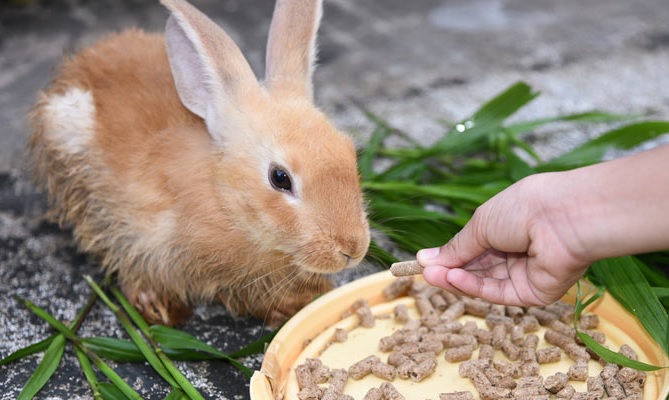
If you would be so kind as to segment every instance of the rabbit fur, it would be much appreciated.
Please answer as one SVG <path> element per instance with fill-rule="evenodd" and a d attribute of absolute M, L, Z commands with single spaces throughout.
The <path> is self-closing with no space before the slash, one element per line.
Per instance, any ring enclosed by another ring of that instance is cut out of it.
<path fill-rule="evenodd" d="M 329 274 L 357 265 L 363 258 L 371 240 L 356 162 L 356 150 L 351 138 L 337 130 L 313 104 L 312 76 L 315 56 L 315 39 L 321 15 L 320 0 L 278 0 L 273 14 L 268 41 L 265 79 L 259 83 L 239 48 L 221 28 L 184 0 L 161 0 L 170 12 L 164 35 L 133 29 L 109 36 L 62 61 L 50 85 L 41 94 L 30 116 L 34 130 L 27 146 L 36 182 L 49 194 L 51 218 L 71 230 L 80 248 L 96 257 L 105 271 L 115 275 L 122 290 L 149 322 L 173 325 L 183 322 L 195 304 L 219 302 L 236 314 L 252 314 L 273 324 L 283 322 L 312 299 L 333 287 Z"/>

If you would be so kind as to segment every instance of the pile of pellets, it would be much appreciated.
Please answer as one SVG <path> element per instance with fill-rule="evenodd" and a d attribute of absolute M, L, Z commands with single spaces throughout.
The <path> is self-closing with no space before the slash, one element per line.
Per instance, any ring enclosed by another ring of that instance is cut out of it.
<path fill-rule="evenodd" d="M 371 374 L 384 380 L 384 384 L 369 389 L 363 400 L 387 400 L 406 399 L 391 383 L 397 379 L 419 382 L 431 376 L 436 370 L 438 357 L 444 357 L 448 362 L 459 363 L 459 375 L 470 380 L 481 400 L 506 399 L 546 400 L 551 399 L 642 399 L 646 376 L 644 372 L 606 362 L 590 351 L 579 341 L 573 326 L 573 306 L 560 302 L 548 306 L 526 308 L 496 305 L 481 300 L 453 294 L 409 277 L 400 277 L 383 290 L 384 298 L 388 301 L 407 295 L 414 297 L 419 318 L 411 318 L 407 304 L 399 304 L 394 308 L 392 318 L 403 327 L 380 339 L 379 350 L 388 356 L 384 360 L 373 354 L 355 362 L 347 369 L 330 369 L 317 358 L 310 358 L 295 368 L 300 400 L 348 400 L 354 398 L 343 393 L 348 379 L 359 380 Z M 605 344 L 605 334 L 595 330 L 599 321 L 595 314 L 583 314 L 578 323 L 579 331 L 587 333 L 600 343 Z M 365 300 L 358 300 L 349 312 L 358 315 L 360 328 L 370 328 L 375 325 L 375 318 Z M 540 373 L 540 364 L 559 362 L 564 355 L 572 360 L 569 370 L 544 377 Z M 440 400 L 475 400 L 475 395 L 468 391 L 438 393 Z M 604 367 L 599 374 L 590 377 L 587 364 L 591 358 Z M 331 343 L 346 341 L 348 332 L 342 329 L 336 329 Z M 463 314 L 483 318 L 486 327 L 479 326 L 473 319 L 463 323 L 458 320 Z M 538 349 L 540 325 L 546 327 L 544 339 L 551 347 Z M 632 359 L 637 359 L 637 355 L 628 345 L 622 345 L 618 352 Z M 586 382 L 587 392 L 577 392 L 572 385 L 572 381 Z M 499 350 L 505 357 L 495 358 Z M 478 349 L 478 355 L 473 359 L 473 352 Z"/>

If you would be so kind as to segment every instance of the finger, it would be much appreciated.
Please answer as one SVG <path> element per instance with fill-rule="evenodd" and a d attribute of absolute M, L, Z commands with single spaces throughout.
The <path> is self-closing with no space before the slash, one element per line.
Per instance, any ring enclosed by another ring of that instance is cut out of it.
<path fill-rule="evenodd" d="M 450 286 L 466 295 L 483 299 L 492 303 L 516 306 L 523 306 L 528 305 L 521 301 L 512 283 L 509 279 L 501 279 L 479 276 L 464 269 L 452 269 L 442 278 L 446 281 L 444 284 Z"/>
<path fill-rule="evenodd" d="M 448 242 L 444 245 L 437 248 L 423 249 L 417 252 L 416 258 L 419 263 L 425 267 L 432 265 L 438 265 L 450 268 L 461 267 L 485 253 L 490 247 L 484 240 L 480 240 L 477 234 L 478 219 L 474 216 L 469 223 Z"/>
<path fill-rule="evenodd" d="M 423 269 L 423 276 L 426 281 L 427 282 L 432 285 L 446 290 L 453 293 L 461 295 L 464 293 L 462 292 L 450 284 L 447 279 L 447 275 L 450 269 L 438 266 L 428 266 Z"/>

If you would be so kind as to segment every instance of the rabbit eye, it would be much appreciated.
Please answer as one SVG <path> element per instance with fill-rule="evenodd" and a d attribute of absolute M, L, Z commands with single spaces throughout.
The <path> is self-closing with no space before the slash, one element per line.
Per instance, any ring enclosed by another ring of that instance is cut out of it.
<path fill-rule="evenodd" d="M 285 170 L 280 167 L 276 166 L 271 166 L 269 172 L 269 179 L 271 184 L 276 190 L 283 191 L 292 192 L 292 184 L 290 176 Z"/>

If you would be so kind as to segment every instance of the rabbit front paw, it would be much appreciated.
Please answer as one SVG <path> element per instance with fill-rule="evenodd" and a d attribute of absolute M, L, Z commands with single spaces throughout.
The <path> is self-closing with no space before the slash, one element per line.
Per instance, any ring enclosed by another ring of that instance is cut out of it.
<path fill-rule="evenodd" d="M 123 291 L 130 302 L 137 309 L 148 324 L 158 324 L 168 326 L 175 326 L 180 324 L 191 315 L 192 310 L 190 306 L 180 301 L 165 295 L 160 295 L 153 290 L 131 289 L 128 290 L 124 288 Z"/>

